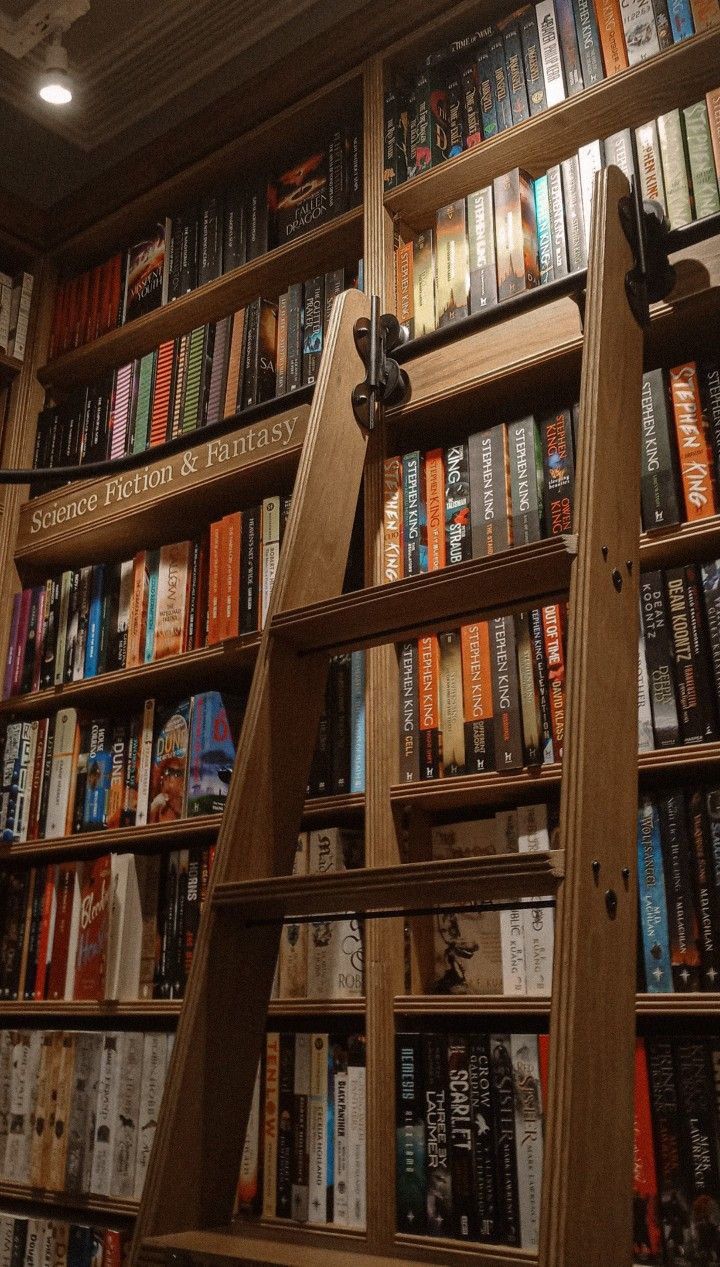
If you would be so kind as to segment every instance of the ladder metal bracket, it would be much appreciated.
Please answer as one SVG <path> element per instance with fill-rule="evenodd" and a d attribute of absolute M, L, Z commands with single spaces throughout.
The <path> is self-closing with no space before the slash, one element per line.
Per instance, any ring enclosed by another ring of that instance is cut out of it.
<path fill-rule="evenodd" d="M 634 262 L 625 279 L 626 294 L 632 313 L 641 328 L 647 328 L 650 318 L 649 305 L 667 297 L 674 287 L 676 279 L 675 270 L 668 259 L 668 239 L 669 227 L 662 205 L 652 200 L 642 200 L 637 180 L 633 175 L 630 195 L 620 199 L 619 212 L 622 228 L 633 252 Z"/>
<path fill-rule="evenodd" d="M 352 406 L 356 421 L 368 431 L 372 431 L 376 423 L 380 406 L 398 405 L 407 398 L 409 390 L 409 378 L 390 354 L 407 341 L 409 336 L 407 328 L 401 325 L 393 314 L 379 314 L 379 298 L 373 294 L 371 298 L 371 313 L 369 318 L 361 318 L 355 323 L 354 330 L 355 345 L 366 371 L 366 378 L 352 391 Z"/>

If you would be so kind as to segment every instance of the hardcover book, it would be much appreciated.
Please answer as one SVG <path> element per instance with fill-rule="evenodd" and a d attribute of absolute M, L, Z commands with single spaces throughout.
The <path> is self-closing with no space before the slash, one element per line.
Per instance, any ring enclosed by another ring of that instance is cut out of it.
<path fill-rule="evenodd" d="M 192 817 L 202 814 L 222 812 L 227 794 L 235 757 L 235 750 L 228 716 L 220 692 L 210 691 L 195 695 L 191 701 L 186 802 L 186 817 Z"/>
<path fill-rule="evenodd" d="M 154 823 L 177 820 L 183 816 L 185 785 L 187 768 L 190 701 L 186 699 L 173 708 L 160 710 L 153 745 L 153 751 L 148 814 L 147 822 Z"/>
<path fill-rule="evenodd" d="M 102 1000 L 105 996 L 108 941 L 110 924 L 111 870 L 110 855 L 104 855 L 99 858 L 80 862 L 78 868 L 80 891 L 80 913 L 73 998 L 77 1000 Z"/>
<path fill-rule="evenodd" d="M 127 254 L 123 316 L 123 323 L 144 315 L 167 302 L 168 274 L 168 256 L 170 221 L 166 220 L 155 224 L 135 243 L 129 247 Z"/>

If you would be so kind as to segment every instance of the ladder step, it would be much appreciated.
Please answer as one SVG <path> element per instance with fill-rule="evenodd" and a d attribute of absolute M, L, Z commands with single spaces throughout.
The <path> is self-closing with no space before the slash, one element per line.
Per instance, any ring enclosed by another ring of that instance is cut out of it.
<path fill-rule="evenodd" d="M 213 906 L 246 911 L 247 922 L 307 916 L 312 917 L 340 915 L 351 911 L 358 914 L 380 914 L 399 910 L 511 900 L 526 897 L 552 894 L 564 877 L 564 850 L 553 850 L 532 854 L 508 854 L 455 858 L 304 876 L 283 876 L 266 879 L 223 883 L 216 886 L 213 897 Z"/>
<path fill-rule="evenodd" d="M 347 594 L 297 610 L 278 613 L 271 621 L 271 632 L 301 652 L 342 650 L 416 638 L 430 625 L 439 632 L 472 619 L 488 619 L 511 610 L 544 605 L 565 597 L 569 588 L 571 565 L 577 550 L 577 537 L 568 533 L 481 559 L 474 559 L 433 572 Z"/>

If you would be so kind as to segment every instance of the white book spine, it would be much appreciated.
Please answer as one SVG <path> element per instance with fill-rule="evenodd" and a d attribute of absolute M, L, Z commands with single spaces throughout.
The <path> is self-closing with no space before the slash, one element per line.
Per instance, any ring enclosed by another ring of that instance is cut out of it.
<path fill-rule="evenodd" d="M 75 972 L 80 925 L 81 903 L 81 894 L 79 876 L 76 868 L 73 881 L 73 891 L 68 949 L 68 956 L 65 980 L 64 995 L 64 1000 L 73 1000 L 74 994 Z"/>
<path fill-rule="evenodd" d="M 46 839 L 60 838 L 66 834 L 66 822 L 73 770 L 73 761 L 75 734 L 77 715 L 75 709 L 65 709 L 58 713 L 55 724 L 53 753 L 51 766 L 45 835 Z"/>
<path fill-rule="evenodd" d="M 585 240 L 586 248 L 589 252 L 590 243 L 591 211 L 595 175 L 603 168 L 603 154 L 600 140 L 595 140 L 580 147 L 578 152 L 581 192 L 583 205 Z"/>
<path fill-rule="evenodd" d="M 361 997 L 363 989 L 363 950 L 361 926 L 359 919 L 348 917 L 311 924 L 308 942 L 307 994 L 309 998 L 342 998 Z M 309 870 L 312 875 L 345 870 L 344 841 L 350 849 L 353 843 L 340 828 L 323 828 L 309 833 Z"/>
<path fill-rule="evenodd" d="M 137 1201 L 141 1198 L 160 1107 L 167 1063 L 167 1035 L 150 1031 L 144 1035 L 140 1104 L 138 1119 L 138 1139 L 136 1153 L 134 1187 L 133 1195 Z"/>
<path fill-rule="evenodd" d="M 503 994 L 508 995 L 521 995 L 527 993 L 527 980 L 525 958 L 524 915 L 519 907 L 500 911 L 502 972 L 503 980 Z M 518 832 L 517 815 L 515 811 L 501 811 L 496 814 L 497 853 L 516 852 L 518 847 Z"/>
<path fill-rule="evenodd" d="M 120 1036 L 119 1055 L 119 1078 L 111 1187 L 114 1196 L 129 1199 L 133 1196 L 137 1147 L 144 1037 L 142 1033 L 127 1031 Z"/>
<path fill-rule="evenodd" d="M 31 1136 L 31 1111 L 34 1104 L 42 1038 L 41 1031 L 22 1031 L 17 1034 L 13 1045 L 10 1102 L 10 1118 L 5 1161 L 5 1174 L 12 1182 L 22 1184 L 27 1182 L 29 1169 Z"/>
<path fill-rule="evenodd" d="M 25 355 L 33 282 L 32 274 L 25 272 L 17 284 L 19 291 L 18 308 L 14 338 L 12 346 L 12 353 L 18 360 L 23 360 Z"/>
<path fill-rule="evenodd" d="M 348 1063 L 348 1114 L 350 1147 L 348 1161 L 348 1184 L 349 1192 L 348 1209 L 348 1226 L 358 1230 L 364 1230 L 366 1226 L 366 1071 L 364 1065 Z"/>
<path fill-rule="evenodd" d="M 23 724 L 22 737 L 22 751 L 19 786 L 18 791 L 18 829 L 19 839 L 22 843 L 27 840 L 27 836 L 32 785 L 33 766 L 37 747 L 37 737 L 40 723 L 36 720 Z"/>
<path fill-rule="evenodd" d="M 311 1040 L 310 1071 L 310 1092 L 308 1108 L 309 1180 L 308 1189 L 308 1224 L 327 1224 L 328 1119 L 327 1083 L 328 1079 L 328 1034 L 313 1033 Z"/>
<path fill-rule="evenodd" d="M 147 824 L 151 770 L 152 768 L 154 719 L 155 704 L 154 699 L 145 700 L 143 715 L 143 723 L 140 742 L 140 754 L 138 766 L 138 781 L 136 819 L 136 826 L 142 826 Z"/>
<path fill-rule="evenodd" d="M 534 1249 L 538 1248 L 543 1159 L 543 1129 L 537 1036 L 532 1034 L 511 1034 L 510 1041 L 513 1076 L 515 1112 L 515 1132 L 521 1243 L 522 1249 Z"/>
<path fill-rule="evenodd" d="M 264 625 L 271 596 L 280 550 L 280 497 L 272 497 L 264 500 L 262 507 L 262 546 L 261 629 Z"/>
<path fill-rule="evenodd" d="M 252 1100 L 247 1124 L 239 1175 L 237 1209 L 251 1209 L 257 1195 L 259 1179 L 259 1147 L 260 1111 L 261 1067 L 259 1063 L 254 1086 Z"/>
<path fill-rule="evenodd" d="M 629 65 L 633 66 L 660 51 L 652 0 L 621 0 L 620 5 Z"/>
<path fill-rule="evenodd" d="M 547 106 L 553 106 L 564 100 L 566 96 L 559 39 L 553 0 L 541 0 L 535 7 L 540 43 L 541 57 L 545 86 Z"/>
<path fill-rule="evenodd" d="M 101 1055 L 102 1037 L 101 1033 L 80 1033 L 76 1036 L 75 1055 L 69 1111 L 67 1119 L 67 1154 L 65 1170 L 65 1190 L 72 1194 L 87 1192 L 89 1188 L 94 1137 L 94 1120 Z"/>
<path fill-rule="evenodd" d="M 120 1033 L 111 1032 L 104 1035 L 97 1095 L 95 1130 L 90 1188 L 94 1195 L 111 1196 L 111 1189 L 119 1077 L 119 1053 Z"/>
<path fill-rule="evenodd" d="M 14 1232 L 14 1216 L 10 1215 L 0 1215 L 0 1267 L 11 1267 Z"/>
<path fill-rule="evenodd" d="M 23 1267 L 42 1267 L 43 1252 L 45 1236 L 45 1219 L 30 1217 L 27 1221 L 27 1232 Z"/>
<path fill-rule="evenodd" d="M 0 274 L 0 350 L 7 353 L 9 348 L 10 320 L 10 311 L 12 290 L 11 279 L 4 274 Z"/>
<path fill-rule="evenodd" d="M 667 208 L 656 121 L 652 120 L 635 129 L 641 192 L 643 200 L 649 199 L 659 202 L 666 213 Z"/>
<path fill-rule="evenodd" d="M 7 1179 L 5 1164 L 10 1117 L 11 1101 L 11 1091 L 13 1064 L 13 1037 L 11 1031 L 5 1029 L 0 1032 L 0 1179 Z M 2 1261 L 0 1267 L 3 1267 Z"/>
<path fill-rule="evenodd" d="M 530 898 L 524 905 L 523 917 L 526 977 L 526 989 L 528 994 L 538 996 L 550 996 L 552 981 L 554 935 L 554 910 L 548 907 L 533 907 Z M 523 853 L 535 853 L 548 851 L 550 847 L 546 805 L 519 806 L 517 811 L 518 829 L 518 852 Z"/>

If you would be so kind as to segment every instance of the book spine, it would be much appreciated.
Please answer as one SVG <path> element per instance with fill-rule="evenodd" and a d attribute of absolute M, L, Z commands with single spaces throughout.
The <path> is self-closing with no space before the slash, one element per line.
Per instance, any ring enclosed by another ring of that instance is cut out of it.
<path fill-rule="evenodd" d="M 419 1234 L 426 1232 L 426 1136 L 424 1092 L 422 1077 L 422 1056 L 421 1035 L 417 1033 L 397 1033 L 395 1045 L 396 1094 L 396 1205 L 398 1230 Z"/>
<path fill-rule="evenodd" d="M 640 919 L 644 960 L 645 987 L 650 992 L 673 992 L 667 912 L 659 815 L 656 804 L 649 797 L 642 797 L 638 814 L 638 884 Z"/>
<path fill-rule="evenodd" d="M 542 469 L 539 437 L 534 418 L 529 416 L 508 425 L 508 446 L 510 459 L 513 544 L 527 544 L 541 538 L 542 488 Z"/>
<path fill-rule="evenodd" d="M 384 551 L 384 580 L 389 583 L 399 580 L 403 574 L 403 506 L 402 502 L 403 484 L 403 461 L 398 456 L 385 459 L 384 467 L 384 518 L 383 529 Z"/>
<path fill-rule="evenodd" d="M 350 794 L 365 793 L 365 759 L 366 755 L 365 738 L 365 654 L 363 650 L 355 650 L 351 655 L 350 720 L 351 731 L 350 736 Z"/>
<path fill-rule="evenodd" d="M 575 477 L 574 450 L 570 410 L 560 410 L 541 421 L 541 440 L 544 475 L 544 524 L 546 537 L 570 532 L 572 528 Z"/>
<path fill-rule="evenodd" d="M 558 104 L 565 99 L 566 95 L 558 27 L 553 0 L 541 0 L 535 7 L 536 19 L 539 33 L 541 57 L 547 105 L 551 107 Z"/>
<path fill-rule="evenodd" d="M 520 1241 L 518 1179 L 516 1159 L 515 1138 L 514 1085 L 509 1035 L 491 1035 L 490 1040 L 490 1068 L 491 1072 L 493 1117 L 492 1130 L 498 1189 L 498 1234 L 505 1244 L 518 1246 Z"/>
<path fill-rule="evenodd" d="M 489 44 L 490 67 L 493 83 L 498 132 L 502 132 L 512 126 L 513 120 L 506 68 L 504 43 L 502 35 L 498 35 L 490 39 Z"/>
<path fill-rule="evenodd" d="M 556 762 L 562 759 L 565 729 L 565 665 L 562 624 L 563 624 L 562 609 L 558 604 L 541 608 L 550 700 L 550 709 L 552 725 L 553 748 Z"/>
<path fill-rule="evenodd" d="M 641 613 L 644 630 L 646 655 L 649 675 L 650 694 L 656 745 L 660 748 L 673 746 L 678 743 L 680 736 L 679 721 L 676 701 L 675 674 L 666 607 L 662 574 L 658 571 L 642 573 L 640 584 Z"/>
<path fill-rule="evenodd" d="M 505 60 L 512 119 L 513 125 L 527 120 L 530 116 L 528 96 L 526 85 L 519 23 L 513 23 L 504 33 L 504 42 Z"/>
<path fill-rule="evenodd" d="M 672 1222 L 664 1220 L 665 1240 L 670 1253 L 691 1242 L 691 1220 L 692 1200 L 688 1169 L 684 1162 L 681 1137 L 680 1113 L 673 1057 L 673 1044 L 665 1038 L 653 1037 L 646 1041 L 647 1062 L 652 1104 L 652 1118 L 657 1168 L 658 1193 L 661 1210 L 674 1210 Z"/>
<path fill-rule="evenodd" d="M 587 265 L 587 251 L 584 215 L 583 210 L 579 160 L 577 154 L 561 162 L 563 197 L 567 234 L 568 266 L 570 272 L 584 269 Z"/>
<path fill-rule="evenodd" d="M 643 200 L 648 199 L 659 202 L 665 212 L 667 210 L 657 127 L 655 120 L 651 121 L 635 129 L 635 133 L 641 191 Z"/>
<path fill-rule="evenodd" d="M 462 664 L 460 635 L 456 632 L 446 632 L 438 636 L 440 659 L 440 682 L 439 686 L 440 722 L 442 737 L 442 754 L 443 772 L 445 776 L 453 776 L 465 773 L 464 715 L 463 710 Z"/>
<path fill-rule="evenodd" d="M 428 1234 L 438 1236 L 449 1236 L 453 1228 L 453 1202 L 449 1144 L 449 1083 L 447 1041 L 443 1034 L 422 1034 L 424 1110 L 426 1149 L 426 1224 Z"/>
<path fill-rule="evenodd" d="M 409 641 L 399 646 L 400 696 L 400 765 L 398 777 L 401 783 L 417 781 L 420 776 L 419 680 L 418 659 L 418 643 Z"/>
<path fill-rule="evenodd" d="M 645 638 L 642 623 L 642 609 L 640 615 L 638 667 L 638 752 L 652 751 L 655 745 L 650 698 L 650 688 L 646 654 Z"/>
<path fill-rule="evenodd" d="M 701 742 L 716 735 L 716 728 L 709 697 L 703 695 L 704 676 L 703 651 L 700 626 L 697 617 L 698 596 L 694 597 L 688 583 L 689 569 L 673 568 L 665 573 L 669 621 L 672 633 L 672 643 L 675 663 L 680 721 L 683 743 Z"/>
<path fill-rule="evenodd" d="M 440 777 L 441 747 L 439 705 L 439 646 L 437 636 L 431 635 L 418 640 L 419 720 L 420 744 L 420 778 L 424 780 L 433 779 Z"/>
<path fill-rule="evenodd" d="M 690 0 L 668 0 L 668 5 L 671 22 L 673 41 L 677 43 L 689 38 L 695 33 Z"/>
<path fill-rule="evenodd" d="M 701 219 L 720 210 L 720 193 L 718 187 L 718 176 L 714 161 L 707 104 L 704 100 L 684 108 L 682 112 L 683 128 L 686 141 L 694 207 L 695 218 Z"/>
<path fill-rule="evenodd" d="M 660 825 L 664 866 L 672 977 L 675 992 L 696 991 L 701 988 L 701 972 L 702 964 L 699 920 L 693 892 L 690 865 L 690 849 L 688 839 L 684 795 L 680 792 L 671 792 L 659 799 Z M 717 829 L 717 822 L 710 812 L 710 826 L 713 837 Z"/>
<path fill-rule="evenodd" d="M 484 44 L 478 52 L 477 63 L 477 77 L 482 133 L 483 139 L 488 139 L 498 134 L 499 129 L 496 106 L 494 77 L 489 44 Z"/>
<path fill-rule="evenodd" d="M 605 77 L 597 18 L 592 0 L 573 0 L 573 6 L 584 88 L 587 88 L 600 81 Z"/>
<path fill-rule="evenodd" d="M 542 765 L 543 755 L 540 705 L 530 619 L 530 612 L 516 613 L 515 620 L 519 690 L 522 722 L 523 744 L 526 764 L 530 766 Z"/>
<path fill-rule="evenodd" d="M 542 758 L 543 764 L 552 764 L 555 759 L 555 753 L 553 741 L 552 716 L 550 697 L 550 685 L 546 655 L 542 614 L 541 609 L 535 608 L 530 611 L 530 623 L 534 664 L 534 671 L 539 709 Z"/>
<path fill-rule="evenodd" d="M 668 0 L 652 0 L 657 34 L 660 51 L 672 47 L 673 41 L 672 28 L 669 11 Z"/>
<path fill-rule="evenodd" d="M 720 903 L 717 884 L 711 863 L 711 845 L 706 805 L 701 791 L 693 791 L 688 800 L 688 823 L 690 834 L 693 884 L 699 916 L 702 947 L 702 986 L 704 990 L 716 990 L 720 971 Z"/>
<path fill-rule="evenodd" d="M 677 492 L 677 471 L 671 437 L 671 427 L 663 371 L 658 369 L 644 374 L 641 400 L 642 418 L 642 460 L 641 499 L 643 518 L 643 525 L 646 530 L 678 523 L 680 519 L 680 507 Z"/>
<path fill-rule="evenodd" d="M 554 4 L 558 34 L 560 42 L 566 89 L 566 95 L 570 97 L 582 91 L 584 87 L 581 61 L 573 9 L 573 0 L 554 0 Z"/>
<path fill-rule="evenodd" d="M 402 532 L 403 554 L 403 574 L 409 576 L 427 570 L 427 525 L 425 487 L 424 461 L 419 452 L 415 451 L 404 455 L 402 462 L 403 475 L 402 498 L 403 520 Z"/>
<path fill-rule="evenodd" d="M 676 109 L 660 116 L 656 120 L 665 188 L 667 214 L 671 230 L 690 223 L 693 217 L 688 169 L 680 111 Z"/>
<path fill-rule="evenodd" d="M 501 617 L 490 620 L 492 680 L 492 690 L 494 709 L 494 743 L 496 768 L 500 771 L 519 769 L 523 767 L 523 750 L 520 717 L 514 623 L 512 617 Z"/>
<path fill-rule="evenodd" d="M 557 165 L 547 171 L 547 182 L 552 251 L 552 263 L 554 279 L 558 279 L 567 275 L 569 270 L 561 167 Z"/>
<path fill-rule="evenodd" d="M 469 310 L 473 313 L 494 307 L 498 301 L 492 187 L 487 187 L 468 196 L 466 214 L 469 243 Z"/>
<path fill-rule="evenodd" d="M 329 1137 L 328 1132 L 328 1108 L 327 1089 L 328 1067 L 328 1034 L 314 1033 L 311 1038 L 310 1067 L 310 1081 L 308 1107 L 308 1142 L 309 1164 L 308 1201 L 308 1224 L 324 1224 L 328 1222 L 328 1190 L 327 1186 Z"/>
<path fill-rule="evenodd" d="M 481 773 L 494 768 L 494 731 L 490 639 L 490 631 L 487 621 L 463 626 L 461 630 L 463 700 L 466 769 L 468 773 Z"/>
<path fill-rule="evenodd" d="M 469 1042 L 464 1036 L 455 1035 L 448 1038 L 448 1057 L 449 1101 L 448 1124 L 453 1215 L 453 1225 L 452 1234 L 463 1240 L 476 1240 L 478 1232 L 475 1198 L 472 1105 L 469 1060 Z"/>

